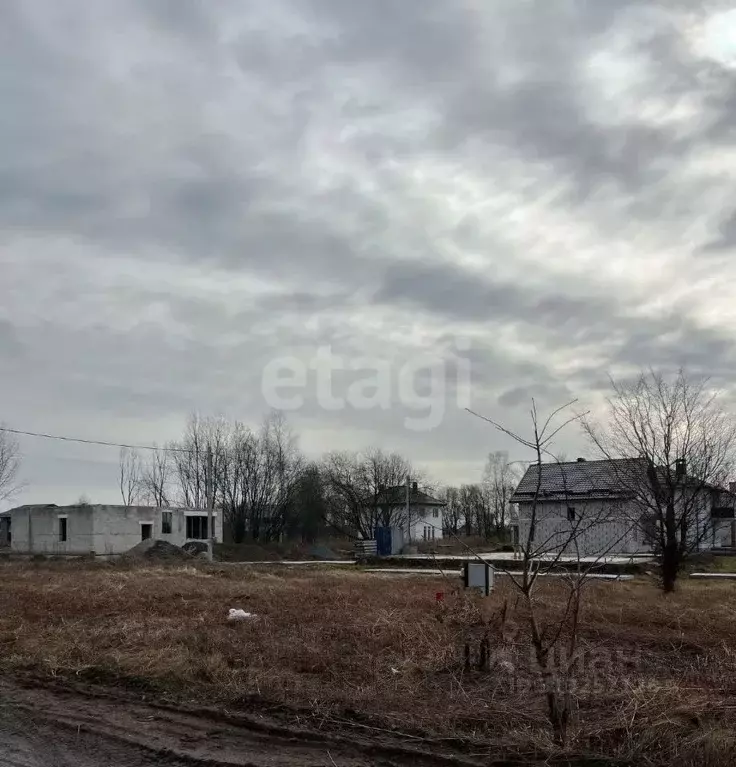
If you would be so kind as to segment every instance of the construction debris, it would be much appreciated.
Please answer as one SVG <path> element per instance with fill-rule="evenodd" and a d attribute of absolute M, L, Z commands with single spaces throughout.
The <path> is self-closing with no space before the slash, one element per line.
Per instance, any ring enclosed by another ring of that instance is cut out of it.
<path fill-rule="evenodd" d="M 148 539 L 136 545 L 123 555 L 123 557 L 133 559 L 160 560 L 175 560 L 188 559 L 190 556 L 184 549 L 166 541 L 154 539 Z"/>

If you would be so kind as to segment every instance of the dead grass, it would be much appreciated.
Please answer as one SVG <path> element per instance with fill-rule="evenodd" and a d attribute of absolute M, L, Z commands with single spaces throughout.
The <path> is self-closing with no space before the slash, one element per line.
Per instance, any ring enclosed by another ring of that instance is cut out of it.
<path fill-rule="evenodd" d="M 356 717 L 388 727 L 459 737 L 480 738 L 517 751 L 551 750 L 534 666 L 527 648 L 524 617 L 503 579 L 490 599 L 473 602 L 448 593 L 444 603 L 435 602 L 435 592 L 452 590 L 442 579 L 384 579 L 357 572 L 265 572 L 231 567 L 102 565 L 90 563 L 4 564 L 0 566 L 0 667 L 6 673 L 29 671 L 49 676 L 133 687 L 161 695 L 231 706 L 252 706 L 254 699 L 305 709 L 311 715 L 333 718 Z M 581 656 L 576 671 L 577 710 L 572 749 L 634 764 L 713 765 L 736 763 L 736 588 L 730 583 L 684 582 L 677 594 L 665 599 L 650 583 L 645 581 L 590 584 L 582 624 Z M 475 645 L 481 619 L 490 623 L 496 663 L 486 672 L 464 669 L 464 643 Z M 560 607 L 560 584 L 548 583 L 541 594 L 549 621 Z M 259 614 L 255 622 L 228 624 L 225 617 L 232 606 Z M 502 626 L 497 622 L 504 600 L 508 600 L 510 619 Z"/>

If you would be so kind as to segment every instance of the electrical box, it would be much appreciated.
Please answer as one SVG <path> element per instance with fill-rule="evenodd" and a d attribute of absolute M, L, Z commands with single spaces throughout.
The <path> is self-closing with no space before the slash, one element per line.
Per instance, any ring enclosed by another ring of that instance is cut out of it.
<path fill-rule="evenodd" d="M 475 589 L 481 592 L 485 596 L 490 595 L 494 584 L 494 567 L 490 564 L 484 562 L 476 561 L 474 562 L 466 562 L 464 566 L 463 576 L 465 588 Z"/>

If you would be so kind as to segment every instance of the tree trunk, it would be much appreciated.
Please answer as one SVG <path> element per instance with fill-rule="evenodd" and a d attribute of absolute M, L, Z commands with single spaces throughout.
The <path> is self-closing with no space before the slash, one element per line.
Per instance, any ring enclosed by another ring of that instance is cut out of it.
<path fill-rule="evenodd" d="M 244 516 L 240 513 L 236 512 L 231 525 L 231 530 L 234 543 L 239 544 L 243 543 L 245 539 L 246 526 Z"/>
<path fill-rule="evenodd" d="M 553 732 L 553 736 L 556 744 L 563 748 L 567 745 L 567 734 L 569 719 L 569 708 L 563 697 L 555 690 L 548 690 L 547 695 L 548 713 Z"/>
<path fill-rule="evenodd" d="M 675 586 L 679 571 L 680 559 L 677 541 L 673 540 L 668 540 L 664 548 L 662 555 L 662 575 L 663 589 L 665 593 L 671 593 L 675 590 Z"/>
<path fill-rule="evenodd" d="M 674 591 L 680 564 L 679 543 L 677 537 L 677 526 L 675 514 L 674 502 L 669 499 L 665 513 L 665 544 L 662 553 L 662 573 L 663 589 L 665 593 L 671 593 Z"/>

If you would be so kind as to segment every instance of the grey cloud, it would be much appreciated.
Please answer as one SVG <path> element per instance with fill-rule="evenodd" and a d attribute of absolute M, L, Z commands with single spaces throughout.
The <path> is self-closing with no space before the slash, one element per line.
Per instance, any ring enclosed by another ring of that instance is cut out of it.
<path fill-rule="evenodd" d="M 722 223 L 719 229 L 718 237 L 707 244 L 703 249 L 703 253 L 714 254 L 722 253 L 736 248 L 736 211 L 726 218 Z"/>
<path fill-rule="evenodd" d="M 12 361 L 17 362 L 21 360 L 23 356 L 23 346 L 18 338 L 18 335 L 13 325 L 10 321 L 4 320 L 0 317 L 0 358 L 8 362 Z"/>
<path fill-rule="evenodd" d="M 561 405 L 571 400 L 569 392 L 565 387 L 557 385 L 558 386 L 547 387 L 539 385 L 530 386 L 516 387 L 505 392 L 498 398 L 498 404 L 503 407 L 517 407 L 521 405 L 529 406 L 533 400 L 538 402 L 541 400 L 554 402 L 555 398 Z"/>
<path fill-rule="evenodd" d="M 449 264 L 417 264 L 404 262 L 388 266 L 382 277 L 382 284 L 373 297 L 375 301 L 388 304 L 404 302 L 421 307 L 429 312 L 443 315 L 456 320 L 471 320 L 479 322 L 497 319 L 521 319 L 541 323 L 553 322 L 560 326 L 572 321 L 578 316 L 594 308 L 587 302 L 564 294 L 539 295 L 537 291 L 510 283 L 502 283 L 485 280 Z"/>
<path fill-rule="evenodd" d="M 429 98 L 439 106 L 444 120 L 441 133 L 429 138 L 440 152 L 455 153 L 470 139 L 513 147 L 532 160 L 551 162 L 574 180 L 576 199 L 584 199 L 602 182 L 612 179 L 634 191 L 643 184 L 659 181 L 668 170 L 661 165 L 663 157 L 674 162 L 692 145 L 692 137 L 679 138 L 667 130 L 635 125 L 603 128 L 589 119 L 581 94 L 578 76 L 581 57 L 595 51 L 595 45 L 635 3 L 623 2 L 573 4 L 564 9 L 555 4 L 498 2 L 486 6 L 488 24 L 496 27 L 492 44 L 481 34 L 482 22 L 472 11 L 461 13 L 447 3 L 397 4 L 388 2 L 370 6 L 315 0 L 314 4 L 326 18 L 340 20 L 342 33 L 335 51 L 349 61 L 370 60 L 391 68 L 391 82 L 411 92 L 414 98 Z M 674 33 L 659 32 L 640 44 L 656 47 L 655 56 L 665 57 L 657 73 L 657 87 L 664 82 L 673 100 L 699 88 L 697 63 L 687 56 Z M 495 65 L 512 64 L 521 80 L 509 87 L 495 77 Z M 483 163 L 482 150 L 475 144 L 476 162 Z"/>
<path fill-rule="evenodd" d="M 420 309 L 428 315 L 442 315 L 453 321 L 502 322 L 516 325 L 536 337 L 541 347 L 549 351 L 598 344 L 610 350 L 612 364 L 621 363 L 643 367 L 655 366 L 670 369 L 692 367 L 695 371 L 712 370 L 736 372 L 736 343 L 730 333 L 698 325 L 687 316 L 686 309 L 657 318 L 637 319 L 632 306 L 599 297 L 577 297 L 568 293 L 553 293 L 551 286 L 546 295 L 527 287 L 484 280 L 449 265 L 425 265 L 397 264 L 386 271 L 383 284 L 374 297 L 376 301 L 390 304 L 399 302 Z"/>
<path fill-rule="evenodd" d="M 212 43 L 216 40 L 217 31 L 208 3 L 204 0 L 154 0 L 154 2 L 140 4 L 141 11 L 158 29 L 163 34 L 169 36 L 173 35 L 180 36 L 183 42 L 190 44 Z M 223 0 L 223 4 L 228 5 L 230 11 L 234 10 L 232 0 Z"/>
<path fill-rule="evenodd" d="M 706 375 L 717 381 L 730 384 L 736 371 L 736 343 L 730 334 L 697 326 L 680 316 L 673 315 L 637 328 L 633 326 L 629 327 L 625 340 L 612 358 L 612 363 L 623 362 L 643 368 L 653 368 L 671 373 L 683 367 L 693 374 Z"/>

